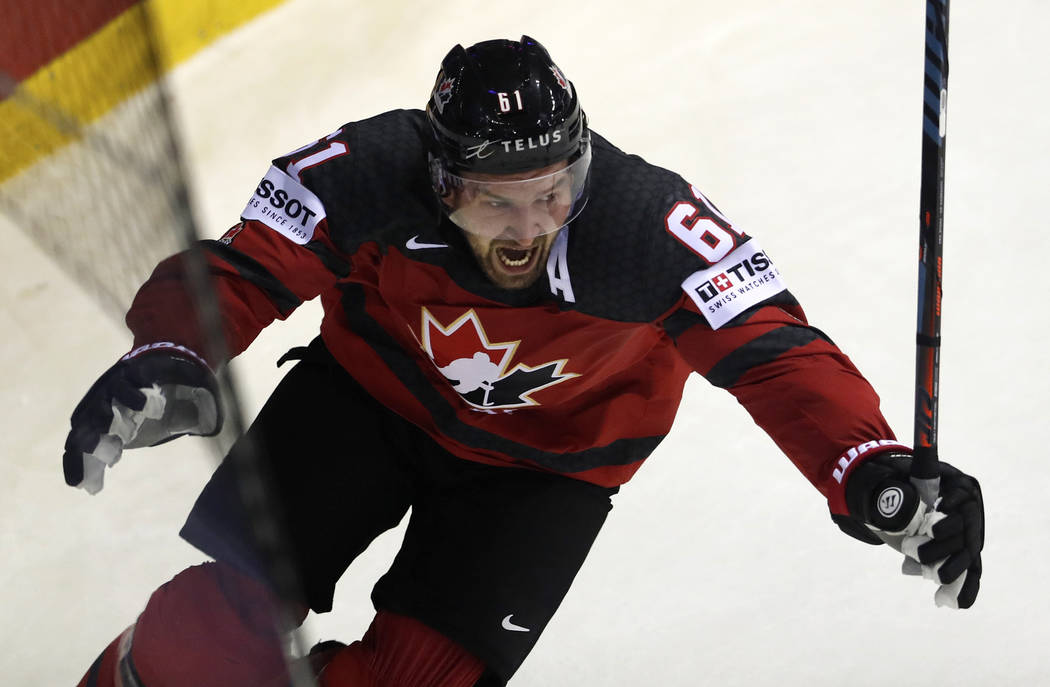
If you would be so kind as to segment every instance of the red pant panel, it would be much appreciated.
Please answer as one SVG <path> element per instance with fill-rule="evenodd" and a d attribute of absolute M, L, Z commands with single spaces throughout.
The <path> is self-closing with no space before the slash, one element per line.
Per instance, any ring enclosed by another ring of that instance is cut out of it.
<path fill-rule="evenodd" d="M 380 611 L 361 641 L 355 642 L 338 653 L 321 673 L 321 687 L 472 687 L 484 671 L 483 663 L 458 645 L 415 619 Z"/>
<path fill-rule="evenodd" d="M 280 635 L 275 626 L 275 597 L 264 585 L 223 564 L 208 563 L 186 569 L 155 591 L 134 626 L 130 655 L 131 662 L 144 687 L 225 687 L 279 682 L 287 674 Z M 115 680 L 115 668 L 119 657 L 119 638 L 106 648 L 81 681 L 81 686 L 121 687 Z M 299 624 L 305 618 L 306 610 L 301 608 L 289 622 Z"/>

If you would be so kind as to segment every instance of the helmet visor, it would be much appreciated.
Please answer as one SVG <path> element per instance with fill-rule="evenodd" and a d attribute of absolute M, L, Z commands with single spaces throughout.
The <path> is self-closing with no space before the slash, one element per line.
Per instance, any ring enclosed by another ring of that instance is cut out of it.
<path fill-rule="evenodd" d="M 450 219 L 466 232 L 490 239 L 500 238 L 525 241 L 557 231 L 577 216 L 585 204 L 591 152 L 589 145 L 584 145 L 580 157 L 568 164 L 539 175 L 525 178 L 511 178 L 525 175 L 474 175 L 468 178 L 449 173 L 444 176 L 448 191 L 445 197 Z"/>

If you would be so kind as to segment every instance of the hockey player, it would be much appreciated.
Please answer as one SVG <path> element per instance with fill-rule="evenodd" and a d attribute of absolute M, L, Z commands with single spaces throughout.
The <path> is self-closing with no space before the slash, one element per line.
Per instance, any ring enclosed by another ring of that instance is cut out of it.
<path fill-rule="evenodd" d="M 826 499 L 833 519 L 845 532 L 867 543 L 889 542 L 938 583 L 937 604 L 969 608 L 979 591 L 984 510 L 977 480 L 943 464 L 938 509 L 924 508 L 909 483 L 910 450 L 896 440 L 868 383 L 828 337 L 808 323 L 777 264 L 755 239 L 737 230 L 695 186 L 612 145 L 590 129 L 573 85 L 536 41 L 526 37 L 455 47 L 444 59 L 425 110 L 394 111 L 348 125 L 273 162 L 235 226 L 218 241 L 205 241 L 230 355 L 242 352 L 265 326 L 319 295 L 325 311 L 318 339 L 287 357 L 298 359 L 248 430 L 274 480 L 302 588 L 296 615 L 330 610 L 336 580 L 374 538 L 412 512 L 401 550 L 372 593 L 377 615 L 364 639 L 334 654 L 323 675 L 326 685 L 501 685 L 512 677 L 555 612 L 611 508 L 611 500 L 671 428 L 690 371 L 732 394 Z M 105 685 L 117 678 L 143 685 L 259 685 L 281 677 L 280 638 L 266 609 L 276 600 L 237 495 L 237 479 L 227 460 L 219 467 L 194 506 L 180 534 L 215 561 L 182 571 L 154 593 L 136 623 L 101 654 L 81 684 Z M 135 347 L 100 378 L 74 412 L 64 458 L 66 481 L 94 493 L 123 449 L 150 445 L 184 434 L 213 435 L 221 424 L 213 370 L 225 361 L 207 358 L 204 337 L 196 328 L 181 255 L 163 261 L 139 292 L 127 316 Z M 697 454 L 718 449 L 718 435 L 710 433 Z"/>

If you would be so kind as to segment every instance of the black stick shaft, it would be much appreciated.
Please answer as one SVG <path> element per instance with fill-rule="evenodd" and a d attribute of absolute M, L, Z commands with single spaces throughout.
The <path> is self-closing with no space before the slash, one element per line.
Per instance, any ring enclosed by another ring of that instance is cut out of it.
<path fill-rule="evenodd" d="M 920 224 L 915 412 L 913 480 L 925 502 L 933 503 L 939 490 L 937 445 L 942 279 L 942 261 L 948 65 L 948 34 L 949 0 L 926 0 L 925 56 L 920 204 Z"/>

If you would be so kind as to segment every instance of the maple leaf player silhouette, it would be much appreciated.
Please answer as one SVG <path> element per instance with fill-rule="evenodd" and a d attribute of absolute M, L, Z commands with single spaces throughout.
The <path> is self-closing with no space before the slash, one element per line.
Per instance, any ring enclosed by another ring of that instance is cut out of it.
<path fill-rule="evenodd" d="M 511 680 L 567 593 L 620 490 L 656 448 L 673 424 L 687 376 L 695 371 L 738 401 L 825 499 L 834 522 L 851 536 L 871 544 L 889 543 L 938 584 L 937 604 L 969 608 L 979 591 L 984 510 L 977 480 L 943 463 L 937 509 L 923 507 L 908 480 L 912 452 L 894 438 L 868 382 L 828 337 L 808 322 L 778 263 L 681 176 L 623 152 L 590 128 L 575 88 L 539 42 L 525 37 L 454 47 L 443 60 L 425 110 L 397 110 L 354 122 L 274 160 L 248 201 L 238 224 L 218 241 L 204 241 L 230 355 L 241 353 L 272 320 L 285 318 L 302 302 L 319 296 L 325 313 L 317 339 L 284 357 L 296 360 L 241 440 L 253 442 L 274 484 L 302 592 L 289 600 L 298 616 L 331 610 L 336 582 L 373 539 L 412 511 L 401 549 L 373 590 L 374 620 L 362 639 L 325 645 L 310 659 L 323 685 L 443 686 L 502 685 Z M 237 477 L 227 458 L 200 494 L 180 534 L 209 558 L 160 586 L 130 628 L 106 647 L 81 685 L 286 685 L 280 634 L 267 611 L 278 599 L 238 496 Z M 195 320 L 182 255 L 160 263 L 126 314 L 135 347 L 100 377 L 74 411 L 63 458 L 66 482 L 95 494 L 122 451 L 189 434 L 215 434 L 222 422 L 213 370 L 227 361 L 209 358 Z M 715 460 L 720 439 L 713 429 L 696 447 L 697 459 Z"/>
<path fill-rule="evenodd" d="M 485 353 L 477 352 L 470 358 L 459 358 L 452 363 L 439 369 L 443 375 L 453 382 L 453 388 L 462 394 L 484 388 L 485 394 L 482 405 L 489 405 L 488 398 L 489 392 L 494 388 L 492 382 L 499 377 L 499 367 L 492 363 Z"/>

